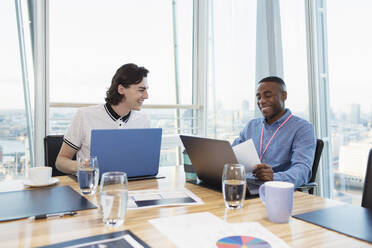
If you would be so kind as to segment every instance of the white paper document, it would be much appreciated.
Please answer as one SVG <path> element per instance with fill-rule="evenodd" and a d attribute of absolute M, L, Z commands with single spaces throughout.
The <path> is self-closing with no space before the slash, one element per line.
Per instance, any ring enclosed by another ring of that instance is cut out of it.
<path fill-rule="evenodd" d="M 257 222 L 231 223 L 227 223 L 216 216 L 208 212 L 207 212 L 163 218 L 149 220 L 149 222 L 171 240 L 176 246 L 181 248 L 198 247 L 207 248 L 212 247 L 216 247 L 216 243 L 219 239 L 230 236 L 248 236 L 261 239 L 269 243 L 272 248 L 288 248 L 289 246 L 281 239 L 276 236 Z"/>
<path fill-rule="evenodd" d="M 190 191 L 184 188 L 179 189 L 157 190 L 145 190 L 129 191 L 128 204 L 128 210 L 155 207 L 164 206 L 191 205 L 195 205 L 204 204 L 202 200 Z"/>
<path fill-rule="evenodd" d="M 256 150 L 252 139 L 250 139 L 246 141 L 235 146 L 233 146 L 233 150 L 237 159 L 239 164 L 241 164 L 245 166 L 246 172 L 252 172 L 254 168 L 254 165 L 259 164 L 260 164 L 260 160 Z"/>

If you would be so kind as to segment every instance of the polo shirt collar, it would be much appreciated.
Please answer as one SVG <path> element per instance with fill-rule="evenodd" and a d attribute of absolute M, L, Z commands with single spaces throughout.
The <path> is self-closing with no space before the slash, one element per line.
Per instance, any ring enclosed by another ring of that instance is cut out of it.
<path fill-rule="evenodd" d="M 131 111 L 126 115 L 122 117 L 114 111 L 114 109 L 109 105 L 111 104 L 106 103 L 104 106 L 106 111 L 112 120 L 113 119 L 115 121 L 119 120 L 120 118 L 123 122 L 127 122 L 131 113 Z"/>
<path fill-rule="evenodd" d="M 289 116 L 292 114 L 290 110 L 286 108 L 285 111 L 286 111 L 284 115 L 279 119 L 270 125 L 272 126 L 281 125 L 288 117 Z M 263 123 L 264 121 L 265 126 L 269 125 L 265 119 L 264 117 L 263 119 Z"/>

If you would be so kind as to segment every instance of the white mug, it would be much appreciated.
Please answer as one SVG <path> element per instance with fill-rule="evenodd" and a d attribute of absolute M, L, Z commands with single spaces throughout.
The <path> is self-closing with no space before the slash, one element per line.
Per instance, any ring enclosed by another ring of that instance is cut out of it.
<path fill-rule="evenodd" d="M 28 169 L 28 179 L 34 184 L 46 184 L 50 183 L 52 174 L 52 168 L 50 167 L 34 167 Z"/>
<path fill-rule="evenodd" d="M 280 223 L 285 223 L 289 222 L 289 218 L 290 218 L 293 206 L 293 202 L 294 186 L 292 183 L 277 181 L 269 181 L 261 185 L 259 189 L 259 195 L 266 208 L 269 220 L 273 222 Z"/>

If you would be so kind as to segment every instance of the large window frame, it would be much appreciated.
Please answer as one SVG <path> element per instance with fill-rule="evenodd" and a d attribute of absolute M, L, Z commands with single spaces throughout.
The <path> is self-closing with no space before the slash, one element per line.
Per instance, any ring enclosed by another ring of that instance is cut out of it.
<path fill-rule="evenodd" d="M 326 17 L 325 0 L 305 0 L 305 9 L 307 36 L 308 76 L 310 120 L 314 125 L 317 137 L 326 141 L 322 157 L 320 170 L 317 179 L 321 189 L 316 193 L 329 198 L 332 185 L 330 176 L 331 172 L 330 160 L 329 127 L 328 78 L 327 55 Z M 193 115 L 193 134 L 207 136 L 207 115 L 208 91 L 207 86 L 208 78 L 214 76 L 209 74 L 209 53 L 210 49 L 208 40 L 210 36 L 211 8 L 212 0 L 203 1 L 199 0 L 193 0 L 193 34 L 192 105 L 182 105 L 178 102 L 174 105 L 144 105 L 144 108 L 169 108 L 176 110 L 177 127 L 180 131 L 179 114 L 179 109 L 192 109 Z M 34 32 L 35 96 L 35 121 L 35 139 L 34 143 L 35 153 L 35 164 L 43 164 L 43 138 L 48 133 L 49 107 L 69 106 L 69 103 L 49 103 L 48 60 L 48 0 L 35 1 Z M 281 41 L 280 18 L 279 0 L 257 0 L 257 28 L 256 67 L 256 81 L 264 75 L 270 74 L 282 76 L 283 72 L 283 58 Z M 178 38 L 174 35 L 174 45 Z M 177 63 L 174 68 L 177 72 Z M 173 12 L 174 22 L 176 17 Z M 178 96 L 176 82 L 175 87 Z M 73 105 L 77 108 L 81 105 Z M 257 110 L 256 115 L 260 115 Z"/>
<path fill-rule="evenodd" d="M 49 132 L 49 114 L 51 108 L 66 108 L 71 107 L 75 108 L 93 105 L 97 103 L 78 103 L 50 102 L 49 91 L 49 57 L 48 32 L 49 0 L 43 0 L 35 2 L 35 17 L 34 21 L 35 39 L 34 47 L 35 73 L 35 93 L 38 97 L 35 98 L 35 139 L 34 143 L 35 151 L 35 164 L 44 164 L 44 156 L 43 139 Z M 204 108 L 203 104 L 205 97 L 204 93 L 197 97 L 193 97 L 192 104 L 180 104 L 178 84 L 178 53 L 177 24 L 176 7 L 177 1 L 172 0 L 173 37 L 175 80 L 174 87 L 176 94 L 176 104 L 146 104 L 142 107 L 145 109 L 173 109 L 175 112 L 175 124 L 178 135 L 182 130 L 180 110 L 185 109 L 191 109 L 193 113 L 193 125 L 191 129 L 194 134 L 203 135 L 205 128 L 204 118 L 202 113 Z M 203 82 L 200 76 L 205 70 L 198 69 L 202 59 L 196 57 L 195 54 L 200 54 L 200 49 L 196 49 L 203 43 L 203 39 L 207 40 L 207 38 L 199 38 L 205 34 L 199 31 L 193 34 L 193 65 L 199 65 L 193 68 L 193 96 L 198 95 L 194 92 L 201 92 L 200 89 L 204 87 L 197 86 Z M 178 146 L 177 159 L 177 164 L 181 164 L 182 156 L 181 143 L 178 137 L 163 137 L 163 143 L 165 147 L 174 146 Z M 208 16 L 203 12 L 208 10 L 203 1 L 194 1 L 194 7 L 193 12 L 195 13 L 201 10 L 200 16 Z M 199 30 L 199 26 L 204 20 L 200 21 L 194 14 L 193 26 L 193 30 Z M 204 46 L 201 50 L 205 50 Z"/>
<path fill-rule="evenodd" d="M 326 18 L 326 8 L 324 0 L 318 0 L 314 1 L 310 0 L 305 0 L 306 21 L 308 49 L 308 58 L 309 98 L 310 120 L 314 125 L 317 137 L 323 140 L 324 144 L 320 165 L 321 170 L 318 170 L 317 182 L 320 186 L 315 193 L 324 197 L 330 198 L 333 185 L 331 177 L 331 153 L 330 142 L 329 105 L 329 85 L 328 72 Z"/>
<path fill-rule="evenodd" d="M 5 1 L 2 5 L 4 16 L 2 20 L 3 35 L 7 37 L 1 42 L 3 54 L 2 61 L 3 70 L 7 71 L 2 75 L 1 80 L 3 92 L 2 115 L 2 131 L 0 149 L 0 167 L 1 171 L 0 180 L 10 180 L 23 178 L 26 174 L 28 168 L 34 164 L 34 153 L 33 149 L 34 135 L 33 117 L 32 113 L 33 103 L 31 100 L 33 97 L 34 82 L 32 44 L 32 2 L 25 0 L 17 0 L 13 1 Z"/>
<path fill-rule="evenodd" d="M 34 84 L 34 80 L 32 54 L 32 31 L 30 23 L 32 23 L 32 17 L 29 10 L 33 7 L 32 3 L 20 0 L 15 1 L 17 23 L 18 37 L 19 42 L 20 58 L 21 65 L 22 71 L 22 76 L 24 99 L 26 117 L 28 138 L 29 145 L 30 161 L 31 167 L 34 163 L 34 138 L 32 112 L 31 96 L 30 87 Z"/>

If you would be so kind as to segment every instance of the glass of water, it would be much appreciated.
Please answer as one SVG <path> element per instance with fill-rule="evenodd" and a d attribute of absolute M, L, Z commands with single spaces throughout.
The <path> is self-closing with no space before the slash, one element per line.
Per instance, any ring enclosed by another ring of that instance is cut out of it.
<path fill-rule="evenodd" d="M 90 195 L 95 194 L 97 188 L 99 177 L 99 170 L 97 157 L 93 156 L 95 157 L 90 157 L 86 158 L 78 157 L 77 162 L 78 160 L 78 171 L 77 173 L 80 190 L 82 194 L 86 195 Z"/>
<path fill-rule="evenodd" d="M 225 164 L 222 177 L 223 196 L 224 198 L 226 208 L 233 209 L 238 209 L 243 207 L 245 197 L 246 189 L 246 179 L 245 166 L 238 164 Z"/>
<path fill-rule="evenodd" d="M 128 184 L 127 177 L 126 173 L 122 172 L 107 172 L 102 175 L 100 186 L 100 202 L 101 210 L 103 217 L 103 221 L 106 226 L 119 226 L 123 224 L 127 208 L 128 196 Z"/>

